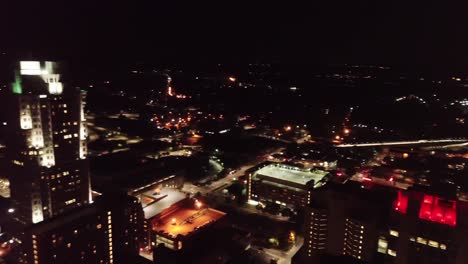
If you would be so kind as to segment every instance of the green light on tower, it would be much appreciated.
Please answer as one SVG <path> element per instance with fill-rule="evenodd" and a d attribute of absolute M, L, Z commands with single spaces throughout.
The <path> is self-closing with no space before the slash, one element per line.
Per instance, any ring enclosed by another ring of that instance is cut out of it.
<path fill-rule="evenodd" d="M 18 73 L 16 73 L 15 76 L 15 81 L 12 85 L 12 89 L 13 93 L 18 94 L 22 94 L 21 78 L 20 77 Z"/>

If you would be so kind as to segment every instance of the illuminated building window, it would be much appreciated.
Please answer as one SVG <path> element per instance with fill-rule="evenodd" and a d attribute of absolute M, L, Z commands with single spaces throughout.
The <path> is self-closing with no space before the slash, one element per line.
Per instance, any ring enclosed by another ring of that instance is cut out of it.
<path fill-rule="evenodd" d="M 417 243 L 424 244 L 426 245 L 427 244 L 427 240 L 421 237 L 417 237 L 416 240 Z"/>
<path fill-rule="evenodd" d="M 388 250 L 388 255 L 395 257 L 397 256 L 397 254 L 395 250 L 389 249 Z"/>
<path fill-rule="evenodd" d="M 76 199 L 72 199 L 67 201 L 66 200 L 65 204 L 68 205 L 72 204 L 76 202 Z"/>
<path fill-rule="evenodd" d="M 437 241 L 429 240 L 428 243 L 429 246 L 437 248 L 439 247 L 439 243 Z"/>
<path fill-rule="evenodd" d="M 390 230 L 390 232 L 389 232 L 391 236 L 399 237 L 399 232 L 395 230 Z"/>
<path fill-rule="evenodd" d="M 447 248 L 445 244 L 440 244 L 440 249 L 444 250 L 448 249 Z"/>
<path fill-rule="evenodd" d="M 380 254 L 381 253 L 385 254 L 387 251 L 388 247 L 388 243 L 386 239 L 384 238 L 386 237 L 380 237 L 378 241 L 378 246 L 377 250 Z"/>

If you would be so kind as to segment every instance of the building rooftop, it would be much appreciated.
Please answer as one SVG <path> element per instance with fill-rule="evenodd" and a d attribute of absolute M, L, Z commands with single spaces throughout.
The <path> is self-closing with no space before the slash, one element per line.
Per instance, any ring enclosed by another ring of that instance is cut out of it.
<path fill-rule="evenodd" d="M 225 213 L 214 209 L 208 208 L 197 209 L 193 208 L 180 208 L 171 213 L 163 216 L 162 218 L 156 219 L 153 223 L 153 230 L 160 233 L 176 238 L 175 237 L 179 235 L 186 236 L 204 226 L 210 223 L 215 222 L 221 218 L 225 215 Z"/>
<path fill-rule="evenodd" d="M 316 183 L 322 180 L 328 173 L 327 171 L 317 170 L 310 171 L 308 170 L 304 170 L 300 168 L 291 166 L 287 166 L 280 164 L 271 164 L 260 169 L 255 172 L 256 175 L 261 175 L 273 178 L 291 182 L 302 185 L 305 185 L 312 180 Z"/>
<path fill-rule="evenodd" d="M 145 219 L 149 219 L 157 215 L 174 204 L 183 200 L 186 198 L 186 194 L 176 189 L 168 188 L 169 187 L 164 187 L 158 190 L 152 189 L 148 190 L 143 193 L 139 194 L 138 197 L 140 200 L 143 207 L 144 215 L 145 215 Z"/>

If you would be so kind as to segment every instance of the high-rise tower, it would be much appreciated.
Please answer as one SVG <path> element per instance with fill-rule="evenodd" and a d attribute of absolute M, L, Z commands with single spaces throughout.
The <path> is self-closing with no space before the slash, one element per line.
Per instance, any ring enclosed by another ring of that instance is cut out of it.
<path fill-rule="evenodd" d="M 59 66 L 56 62 L 20 61 L 15 70 L 15 79 L 11 88 L 8 110 L 9 112 L 7 149 L 8 169 L 13 207 L 11 211 L 15 218 L 26 224 L 37 223 L 71 209 L 91 202 L 88 162 L 86 158 L 87 148 L 86 141 L 87 133 L 84 115 L 84 93 L 74 87 L 66 87 L 63 82 L 63 77 L 59 72 Z"/>

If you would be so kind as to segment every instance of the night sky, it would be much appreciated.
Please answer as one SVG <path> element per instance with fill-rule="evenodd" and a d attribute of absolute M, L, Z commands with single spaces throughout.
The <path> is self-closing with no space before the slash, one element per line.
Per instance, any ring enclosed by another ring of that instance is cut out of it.
<path fill-rule="evenodd" d="M 151 1 L 133 0 L 123 4 L 112 1 L 63 1 L 59 4 L 44 4 L 45 1 L 3 1 L 0 5 L 0 30 L 1 36 L 0 48 L 11 54 L 41 56 L 69 60 L 117 61 L 122 59 L 192 61 L 210 61 L 217 62 L 228 61 L 275 60 L 298 63 L 358 63 L 396 65 L 405 65 L 464 70 L 468 65 L 468 26 L 467 5 L 451 5 L 446 1 L 416 1 L 400 1 L 303 1 L 299 4 L 292 1 L 258 1 L 254 4 L 237 1 L 193 1 L 189 4 L 172 1 Z"/>

